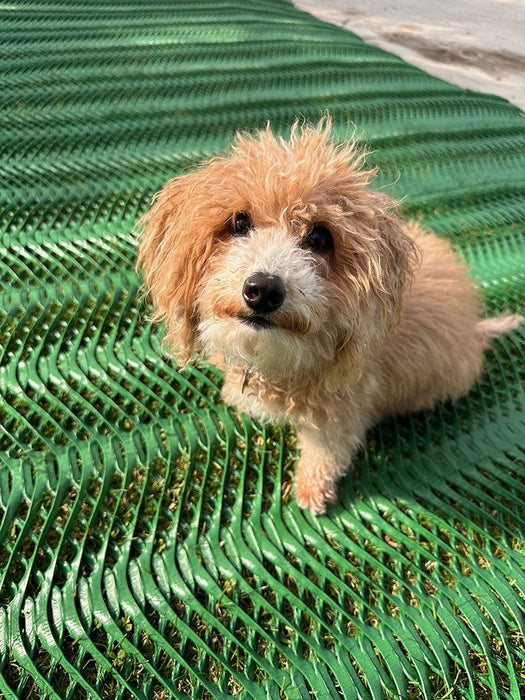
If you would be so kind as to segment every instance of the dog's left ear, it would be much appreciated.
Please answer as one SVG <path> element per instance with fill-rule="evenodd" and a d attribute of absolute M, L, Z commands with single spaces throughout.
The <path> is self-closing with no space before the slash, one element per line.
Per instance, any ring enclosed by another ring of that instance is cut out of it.
<path fill-rule="evenodd" d="M 394 202 L 379 192 L 366 190 L 367 201 L 359 216 L 351 216 L 347 236 L 347 242 L 338 252 L 337 266 L 340 290 L 346 290 L 347 315 L 352 326 L 345 330 L 333 364 L 324 379 L 328 390 L 336 390 L 343 382 L 359 381 L 365 360 L 384 339 L 385 334 L 398 323 L 402 312 L 405 293 L 419 264 L 419 249 L 410 230 L 410 226 L 398 216 Z"/>
<path fill-rule="evenodd" d="M 411 234 L 410 225 L 401 219 L 397 213 L 394 202 L 380 193 L 374 191 L 373 195 L 377 202 L 376 218 L 377 224 L 377 237 L 375 243 L 375 252 L 371 260 L 371 290 L 374 298 L 378 301 L 384 324 L 386 329 L 390 329 L 398 323 L 402 309 L 405 292 L 410 284 L 420 262 L 420 251 Z"/>
<path fill-rule="evenodd" d="M 151 295 L 154 309 L 152 321 L 165 321 L 166 331 L 165 342 L 178 359 L 185 362 L 190 359 L 195 346 L 197 288 L 204 267 L 211 254 L 215 239 L 217 223 L 225 213 L 217 209 L 212 192 L 220 178 L 220 164 L 212 161 L 199 170 L 170 181 L 155 197 L 151 208 L 139 222 L 140 238 L 137 267 L 142 270 L 146 286 Z"/>

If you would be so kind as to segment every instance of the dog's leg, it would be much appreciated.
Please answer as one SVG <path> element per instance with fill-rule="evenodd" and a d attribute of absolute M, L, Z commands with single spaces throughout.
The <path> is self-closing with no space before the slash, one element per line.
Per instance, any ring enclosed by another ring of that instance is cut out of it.
<path fill-rule="evenodd" d="M 337 483 L 344 474 L 351 469 L 351 462 L 360 445 L 365 431 L 363 426 L 350 426 L 338 423 L 330 423 L 320 428 L 298 427 L 298 436 L 301 452 L 296 469 L 295 489 L 297 504 L 304 509 L 308 509 L 315 515 L 324 514 L 327 504 L 337 501 Z"/>

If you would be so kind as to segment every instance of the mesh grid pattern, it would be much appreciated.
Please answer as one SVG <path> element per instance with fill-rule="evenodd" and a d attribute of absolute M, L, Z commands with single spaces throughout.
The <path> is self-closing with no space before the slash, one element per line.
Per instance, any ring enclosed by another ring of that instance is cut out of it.
<path fill-rule="evenodd" d="M 344 480 L 340 503 L 318 520 L 299 510 L 290 496 L 296 447 L 290 430 L 253 423 L 220 403 L 220 375 L 204 363 L 180 373 L 161 353 L 159 335 L 147 324 L 148 306 L 140 300 L 133 226 L 163 182 L 202 159 L 223 152 L 236 130 L 264 127 L 268 119 L 284 134 L 298 114 L 314 120 L 330 109 L 340 139 L 352 133 L 354 123 L 370 149 L 369 164 L 379 167 L 378 185 L 403 200 L 403 210 L 453 240 L 474 271 L 490 312 L 523 308 L 525 287 L 524 120 L 520 111 L 499 98 L 470 93 L 440 81 L 336 27 L 322 23 L 281 0 L 131 3 L 19 0 L 0 8 L 0 135 L 0 693 L 7 698 L 272 698 L 518 698 L 525 692 L 524 591 L 525 470 L 524 331 L 494 343 L 483 378 L 467 398 L 433 411 L 383 422 L 369 434 L 355 473 Z"/>

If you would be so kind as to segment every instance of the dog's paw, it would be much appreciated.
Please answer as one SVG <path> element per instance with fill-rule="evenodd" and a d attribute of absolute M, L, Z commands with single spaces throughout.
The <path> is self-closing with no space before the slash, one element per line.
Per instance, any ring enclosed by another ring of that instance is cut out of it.
<path fill-rule="evenodd" d="M 316 480 L 298 478 L 295 486 L 297 504 L 302 509 L 308 509 L 315 517 L 324 514 L 328 504 L 336 502 L 337 498 L 337 490 L 335 484 L 325 482 L 321 483 Z"/>

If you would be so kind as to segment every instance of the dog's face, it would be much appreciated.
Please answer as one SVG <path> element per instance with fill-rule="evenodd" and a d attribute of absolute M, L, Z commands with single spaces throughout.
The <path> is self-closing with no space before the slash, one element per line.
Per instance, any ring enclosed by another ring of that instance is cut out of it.
<path fill-rule="evenodd" d="M 212 160 L 193 173 L 167 183 L 143 221 L 143 234 L 139 255 L 152 296 L 156 319 L 166 321 L 167 339 L 178 354 L 189 358 L 194 349 L 207 355 L 221 354 L 227 362 L 264 373 L 277 379 L 321 372 L 330 384 L 341 369 L 347 375 L 359 371 L 360 357 L 395 321 L 412 267 L 413 245 L 392 210 L 392 203 L 384 196 L 367 188 L 370 173 L 360 169 L 362 159 L 350 145 L 336 146 L 329 141 L 329 126 L 321 125 L 315 129 L 294 127 L 289 141 L 277 140 L 268 129 L 255 137 L 239 136 L 231 156 Z"/>

